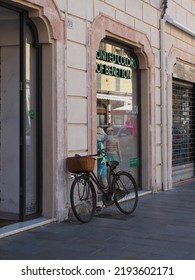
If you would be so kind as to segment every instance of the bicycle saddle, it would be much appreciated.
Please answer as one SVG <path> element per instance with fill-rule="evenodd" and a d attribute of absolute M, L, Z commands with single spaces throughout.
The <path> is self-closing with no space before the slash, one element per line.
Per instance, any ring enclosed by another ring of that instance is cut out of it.
<path fill-rule="evenodd" d="M 117 161 L 108 161 L 107 164 L 107 166 L 114 168 L 118 166 L 119 164 L 119 162 Z"/>

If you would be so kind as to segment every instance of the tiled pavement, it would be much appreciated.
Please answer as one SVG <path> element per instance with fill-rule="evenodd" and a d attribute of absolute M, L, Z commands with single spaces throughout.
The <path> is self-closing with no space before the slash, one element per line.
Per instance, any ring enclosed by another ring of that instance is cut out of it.
<path fill-rule="evenodd" d="M 132 215 L 128 216 L 122 214 L 114 207 L 104 209 L 94 217 L 90 223 L 86 224 L 81 224 L 75 220 L 56 223 L 56 222 L 17 234 L 0 239 L 0 260 L 8 260 L 12 259 L 17 260 L 60 260 L 64 259 L 73 260 L 98 260 L 96 259 L 107 260 L 163 260 L 195 260 L 195 182 L 192 181 L 186 184 L 175 187 L 169 191 L 152 194 L 146 196 L 140 197 L 137 209 Z"/>

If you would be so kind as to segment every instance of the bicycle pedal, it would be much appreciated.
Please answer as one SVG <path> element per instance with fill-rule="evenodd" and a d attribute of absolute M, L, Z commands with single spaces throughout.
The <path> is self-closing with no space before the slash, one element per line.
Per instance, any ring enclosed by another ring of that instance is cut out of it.
<path fill-rule="evenodd" d="M 108 207 L 114 204 L 114 201 L 110 200 L 106 200 L 108 201 L 104 201 L 104 205 L 107 207 Z"/>

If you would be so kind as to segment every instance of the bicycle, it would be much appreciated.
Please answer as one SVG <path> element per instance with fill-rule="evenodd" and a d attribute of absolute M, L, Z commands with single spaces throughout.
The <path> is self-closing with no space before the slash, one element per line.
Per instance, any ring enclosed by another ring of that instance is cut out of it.
<path fill-rule="evenodd" d="M 106 189 L 102 185 L 94 172 L 95 158 L 93 158 L 99 154 L 83 156 L 68 157 L 67 160 L 68 170 L 73 173 L 74 178 L 73 182 L 71 186 L 70 195 L 70 199 L 72 210 L 75 216 L 80 222 L 85 223 L 89 222 L 95 214 L 97 202 L 97 194 L 94 185 L 94 183 L 102 194 L 102 199 L 103 205 L 107 207 L 115 204 L 120 211 L 125 214 L 130 214 L 134 212 L 137 206 L 138 200 L 138 194 L 137 185 L 133 176 L 129 173 L 125 171 L 120 171 L 116 172 L 115 169 L 120 164 L 116 161 L 107 162 L 108 172 L 108 186 Z"/>

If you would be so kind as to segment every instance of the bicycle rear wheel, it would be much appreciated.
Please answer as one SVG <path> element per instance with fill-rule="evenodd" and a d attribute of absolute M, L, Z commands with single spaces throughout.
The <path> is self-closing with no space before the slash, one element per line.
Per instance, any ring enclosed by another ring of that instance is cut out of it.
<path fill-rule="evenodd" d="M 138 201 L 138 195 L 137 186 L 135 181 L 132 175 L 127 172 L 123 171 L 119 171 L 113 180 L 114 196 L 114 201 L 117 207 L 122 213 L 126 214 L 130 214 L 136 209 Z"/>
<path fill-rule="evenodd" d="M 75 216 L 80 222 L 85 223 L 89 222 L 92 218 L 94 214 L 96 207 L 96 193 L 93 185 L 89 178 L 83 175 L 76 177 L 72 184 L 70 194 L 70 198 L 72 210 Z"/>

